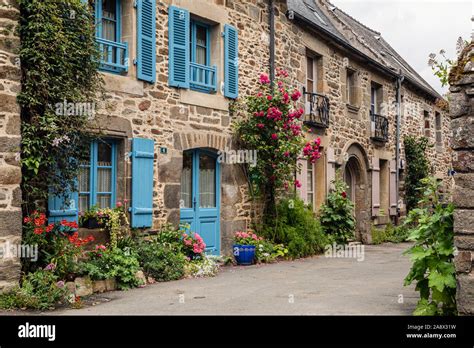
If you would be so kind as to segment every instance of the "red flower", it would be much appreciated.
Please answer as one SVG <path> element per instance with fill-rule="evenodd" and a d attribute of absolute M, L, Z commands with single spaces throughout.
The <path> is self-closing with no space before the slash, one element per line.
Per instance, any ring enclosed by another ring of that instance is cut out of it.
<path fill-rule="evenodd" d="M 257 123 L 257 127 L 260 129 L 263 129 L 264 128 L 264 124 L 259 123 L 258 125 Z"/>
<path fill-rule="evenodd" d="M 274 132 L 271 136 L 271 137 L 273 140 L 277 140 L 278 139 L 278 135 L 275 133 Z"/>
<path fill-rule="evenodd" d="M 292 93 L 291 98 L 293 101 L 297 101 L 301 96 L 301 92 L 298 90 L 294 90 L 293 95 Z"/>
<path fill-rule="evenodd" d="M 273 97 L 270 95 L 268 95 L 267 98 L 268 101 L 272 101 Z"/>
<path fill-rule="evenodd" d="M 342 192 L 342 197 L 344 198 L 348 197 L 347 196 L 346 192 Z"/>

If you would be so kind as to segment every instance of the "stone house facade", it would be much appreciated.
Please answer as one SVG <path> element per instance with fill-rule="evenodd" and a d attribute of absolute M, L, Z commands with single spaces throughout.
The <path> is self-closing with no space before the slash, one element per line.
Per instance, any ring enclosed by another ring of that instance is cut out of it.
<path fill-rule="evenodd" d="M 85 165 L 79 180 L 79 191 L 71 196 L 72 205 L 66 209 L 60 199 L 52 198 L 49 203 L 50 218 L 76 219 L 78 213 L 95 204 L 102 206 L 114 205 L 116 201 L 129 200 L 132 227 L 157 229 L 164 223 L 190 222 L 194 230 L 202 233 L 211 253 L 230 254 L 233 232 L 251 227 L 254 207 L 248 191 L 247 181 L 240 165 L 218 161 L 219 152 L 237 150 L 232 125 L 240 116 L 233 108 L 235 101 L 253 93 L 260 73 L 270 73 L 269 64 L 288 70 L 291 82 L 304 93 L 305 122 L 312 131 L 306 134 L 308 140 L 320 136 L 323 156 L 314 166 L 301 162 L 302 171 L 298 176 L 304 187 L 297 193 L 316 210 L 324 201 L 338 169 L 350 187 L 349 195 L 356 203 L 357 239 L 370 244 L 370 226 L 386 224 L 403 213 L 403 145 L 397 163 L 396 149 L 397 97 L 401 101 L 399 130 L 401 142 L 405 134 L 428 135 L 435 146 L 429 151 L 434 174 L 449 183 L 448 119 L 435 102 L 440 96 L 375 32 L 325 1 L 205 0 L 89 0 L 89 4 L 96 14 L 98 41 L 104 53 L 102 71 L 107 93 L 107 99 L 97 107 L 96 124 L 105 141 L 91 144 L 91 161 Z M 13 52 L 19 41 L 13 32 L 2 31 L 0 49 L 0 182 L 0 241 L 11 240 L 21 237 L 21 219 L 18 156 L 20 113 L 14 101 L 19 89 L 20 72 Z M 4 28 L 17 24 L 18 13 L 13 0 L 1 0 L 0 25 Z M 9 281 L 3 269 L 16 270 L 11 263 L 1 261 L 0 281 Z"/>

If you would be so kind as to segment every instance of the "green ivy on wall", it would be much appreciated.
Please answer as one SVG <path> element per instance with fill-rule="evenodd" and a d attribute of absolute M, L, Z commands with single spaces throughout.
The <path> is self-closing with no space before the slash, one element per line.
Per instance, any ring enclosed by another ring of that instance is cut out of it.
<path fill-rule="evenodd" d="M 74 187 L 80 160 L 87 153 L 89 140 L 93 137 L 89 130 L 94 115 L 96 99 L 102 89 L 102 81 L 98 71 L 100 54 L 95 39 L 94 17 L 88 7 L 80 0 L 19 0 L 20 10 L 20 23 L 19 30 L 21 42 L 20 55 L 22 75 L 22 90 L 18 97 L 18 101 L 21 107 L 22 129 L 22 167 L 24 199 L 27 207 L 46 198 L 49 192 L 60 195 Z"/>
<path fill-rule="evenodd" d="M 409 211 L 416 207 L 422 197 L 422 193 L 419 188 L 421 185 L 421 179 L 425 178 L 429 176 L 429 163 L 425 153 L 428 146 L 428 139 L 424 137 L 407 136 L 404 139 L 405 156 L 407 165 L 407 172 L 405 180 L 405 188 L 407 211 Z"/>

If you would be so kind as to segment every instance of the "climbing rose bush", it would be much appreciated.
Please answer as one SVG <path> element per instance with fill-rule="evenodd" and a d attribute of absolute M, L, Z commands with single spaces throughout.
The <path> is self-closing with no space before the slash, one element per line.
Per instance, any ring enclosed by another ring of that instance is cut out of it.
<path fill-rule="evenodd" d="M 277 69 L 275 84 L 272 89 L 268 75 L 260 74 L 257 93 L 246 98 L 244 108 L 247 115 L 243 120 L 237 123 L 236 128 L 237 137 L 245 148 L 258 151 L 256 165 L 248 167 L 248 176 L 255 193 L 265 193 L 266 215 L 271 220 L 275 213 L 275 195 L 277 190 L 301 186 L 295 179 L 295 173 L 301 169 L 297 166 L 297 159 L 301 157 L 304 148 L 303 156 L 314 163 L 320 157 L 319 150 L 320 139 L 310 142 L 305 141 L 302 118 L 304 110 L 299 103 L 302 95 L 299 90 L 289 85 L 288 80 L 288 74 L 285 70 Z"/>

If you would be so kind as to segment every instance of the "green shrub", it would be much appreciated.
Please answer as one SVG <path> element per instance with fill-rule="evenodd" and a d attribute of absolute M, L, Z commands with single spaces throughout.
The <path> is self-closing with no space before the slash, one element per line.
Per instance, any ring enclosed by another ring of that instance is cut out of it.
<path fill-rule="evenodd" d="M 40 269 L 25 276 L 22 281 L 21 287 L 17 287 L 7 293 L 0 295 L 0 308 L 5 309 L 26 308 L 44 310 L 54 308 L 56 304 L 65 301 L 68 292 L 62 281 L 58 281 L 57 277 L 52 270 L 42 270 Z"/>
<path fill-rule="evenodd" d="M 293 258 L 305 257 L 323 252 L 325 246 L 329 241 L 322 231 L 321 227 L 310 208 L 306 207 L 303 201 L 299 199 L 287 199 L 280 202 L 277 207 L 277 220 L 275 224 L 275 228 L 263 227 L 261 233 L 270 241 L 277 244 L 282 244 L 287 246 L 289 256 Z"/>
<path fill-rule="evenodd" d="M 386 228 L 377 228 L 374 226 L 372 226 L 372 232 L 371 230 L 372 238 L 372 244 L 380 244 L 386 242 L 398 243 L 403 242 L 407 240 L 409 234 L 409 230 L 407 226 L 403 224 L 398 226 L 394 226 L 390 223 L 384 227 Z"/>
<path fill-rule="evenodd" d="M 404 143 L 406 162 L 405 194 L 406 198 L 407 210 L 408 212 L 417 206 L 418 202 L 422 197 L 422 193 L 419 189 L 421 180 L 429 175 L 429 162 L 426 155 L 426 151 L 429 145 L 427 137 L 420 137 L 408 136 L 404 138 Z"/>
<path fill-rule="evenodd" d="M 404 224 L 401 225 L 393 227 L 393 233 L 387 237 L 389 241 L 394 243 L 398 243 L 407 241 L 410 233 L 410 230 L 408 226 Z"/>
<path fill-rule="evenodd" d="M 381 244 L 387 241 L 387 232 L 386 228 L 377 228 L 374 226 L 372 226 L 371 231 L 372 239 L 372 243 L 376 245 Z"/>
<path fill-rule="evenodd" d="M 329 194 L 327 198 L 327 202 L 321 206 L 319 214 L 321 226 L 324 232 L 329 235 L 333 242 L 340 244 L 346 244 L 348 240 L 354 237 L 355 228 L 354 205 L 348 197 L 346 192 L 348 188 L 344 181 L 341 180 L 339 172 L 335 179 L 333 182 L 334 188 Z"/>
<path fill-rule="evenodd" d="M 158 281 L 178 280 L 184 276 L 184 268 L 186 260 L 185 256 L 174 243 L 160 243 L 160 237 L 152 237 L 152 238 L 141 240 L 138 244 L 138 252 L 140 264 L 147 275 L 152 277 Z"/>
<path fill-rule="evenodd" d="M 454 254 L 453 207 L 451 203 L 445 204 L 440 201 L 438 189 L 439 185 L 435 178 L 425 178 L 420 181 L 424 187 L 422 199 L 419 203 L 419 207 L 411 210 L 405 224 L 413 227 L 408 238 L 416 243 L 404 253 L 409 254 L 413 264 L 411 269 L 405 280 L 405 285 L 409 285 L 416 281 L 416 290 L 420 292 L 420 299 L 413 315 L 451 315 L 456 314 L 456 287 L 455 268 L 453 262 Z"/>
<path fill-rule="evenodd" d="M 116 247 L 116 248 L 101 250 L 96 250 L 89 253 L 89 258 L 81 263 L 80 267 L 82 274 L 90 276 L 92 279 L 97 280 L 112 278 L 116 278 L 118 288 L 124 290 L 141 285 L 136 277 L 136 273 L 140 270 L 140 265 L 138 259 L 138 254 L 135 248 L 125 247 L 123 249 Z"/>
<path fill-rule="evenodd" d="M 256 244 L 255 259 L 257 263 L 269 263 L 274 262 L 278 259 L 287 257 L 288 253 L 288 249 L 282 244 L 276 244 L 270 241 L 264 239 L 257 242 Z"/>

